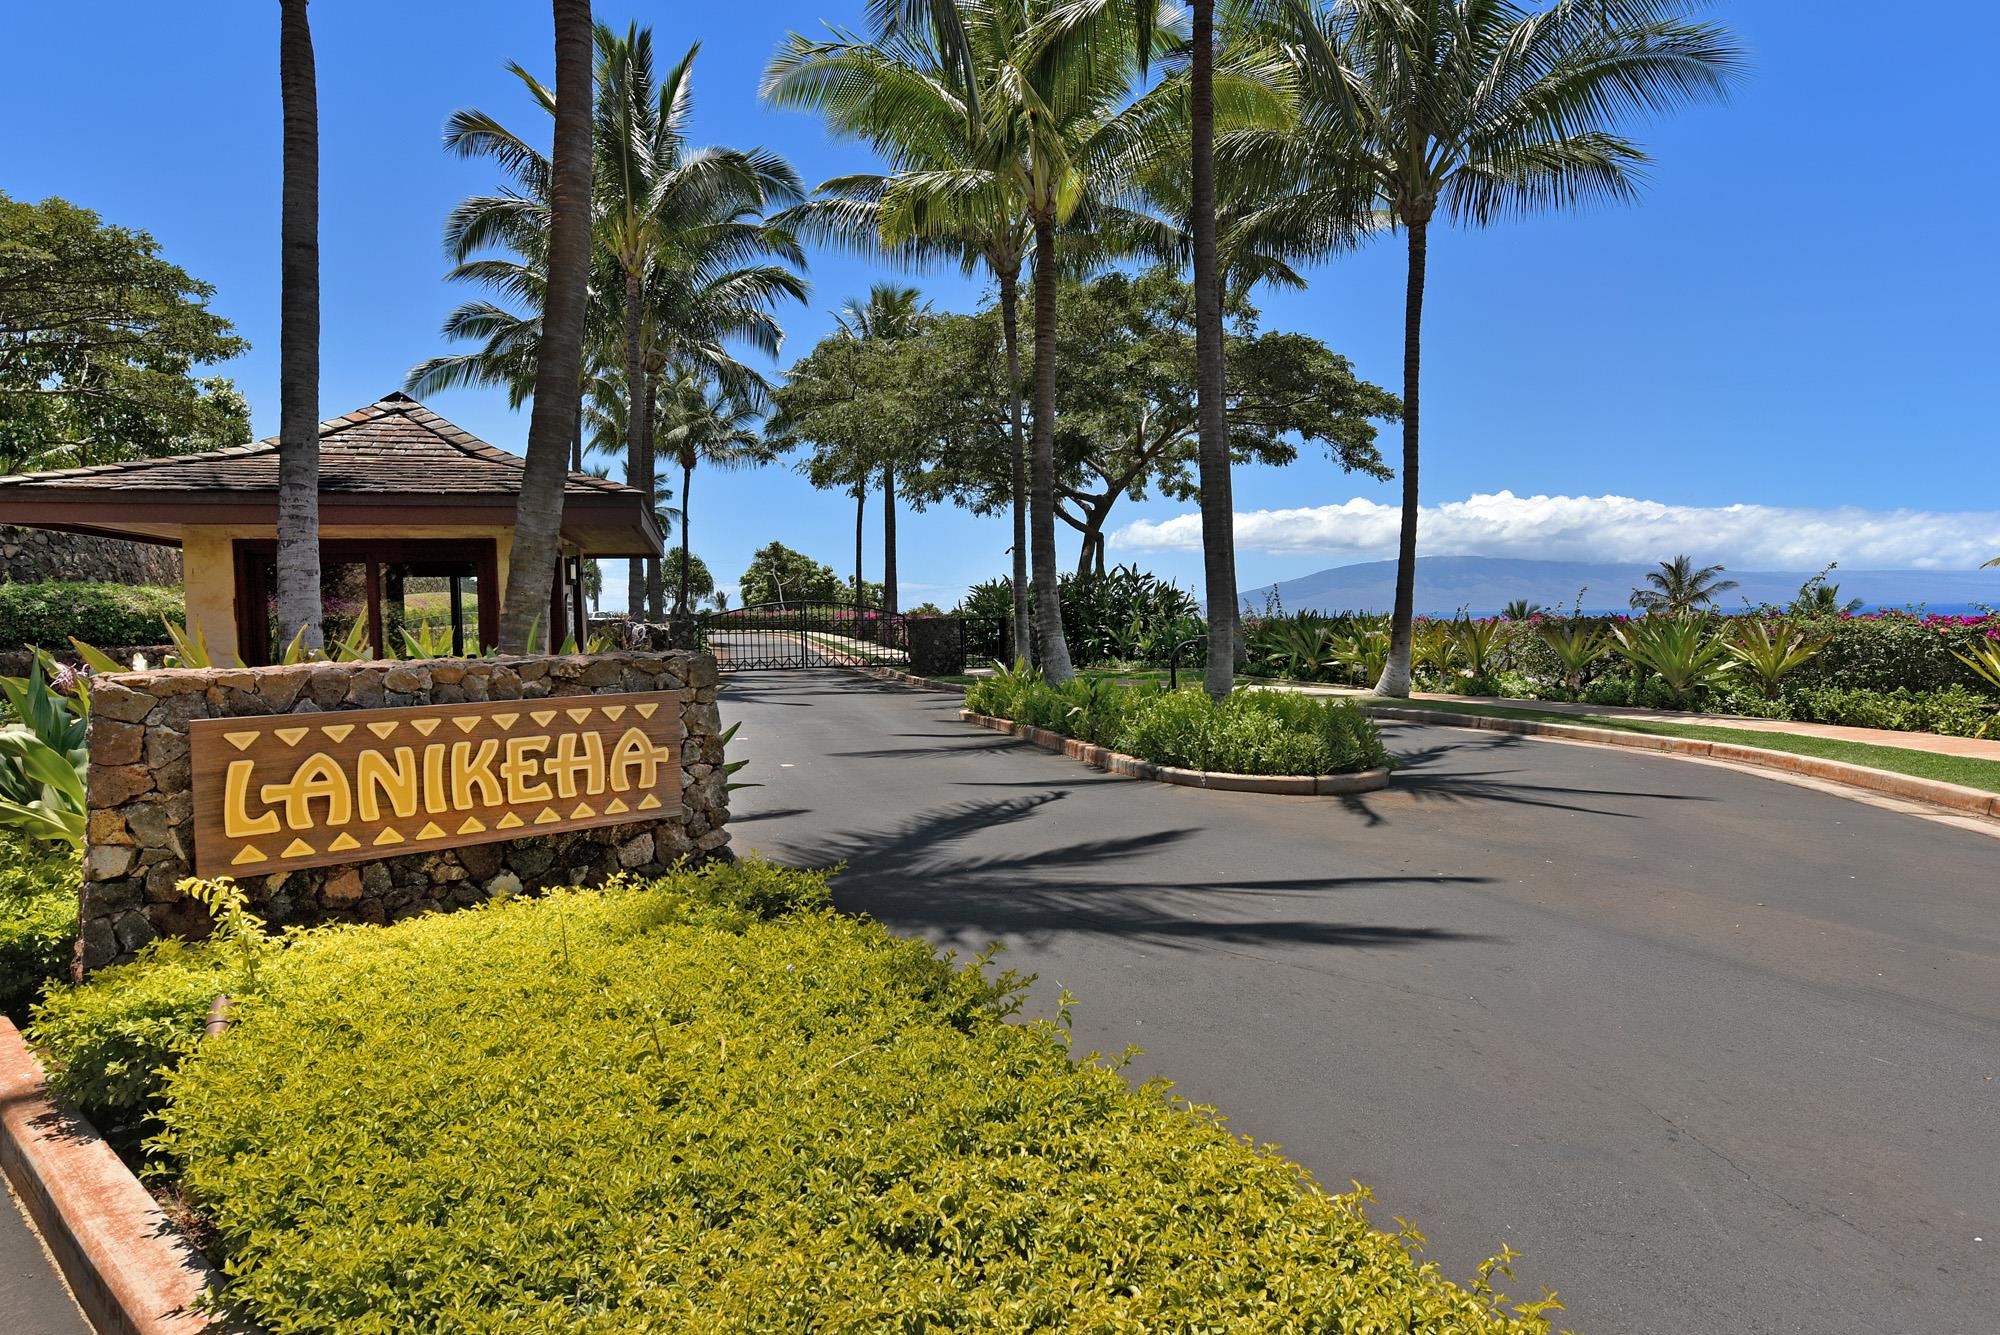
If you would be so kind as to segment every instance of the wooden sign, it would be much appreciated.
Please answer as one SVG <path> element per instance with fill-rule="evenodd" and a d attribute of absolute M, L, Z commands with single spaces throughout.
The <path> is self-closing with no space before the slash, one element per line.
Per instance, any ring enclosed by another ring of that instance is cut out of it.
<path fill-rule="evenodd" d="M 191 726 L 196 874 L 241 877 L 659 818 L 680 807 L 683 690 L 192 721 Z"/>

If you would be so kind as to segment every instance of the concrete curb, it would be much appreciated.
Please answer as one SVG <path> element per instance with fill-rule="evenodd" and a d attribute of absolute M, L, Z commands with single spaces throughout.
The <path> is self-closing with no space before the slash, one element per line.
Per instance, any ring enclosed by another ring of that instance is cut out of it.
<path fill-rule="evenodd" d="M 963 695 L 965 687 L 938 683 L 923 677 L 893 669 L 853 662 L 838 665 L 868 677 L 925 691 Z"/>
<path fill-rule="evenodd" d="M 1738 766 L 1779 771 L 1979 817 L 2000 818 L 2000 795 L 1978 789 L 1838 761 L 1737 744 L 1632 732 L 1579 725 L 1367 703 L 1361 706 L 1372 716 L 1406 722 L 1563 739 L 1714 760 Z"/>
<path fill-rule="evenodd" d="M 1157 764 L 1055 732 L 961 709 L 960 719 L 986 729 L 1015 736 L 1039 747 L 1121 776 L 1209 790 L 1292 796 L 1321 796 L 1344 795 L 1381 790 L 1389 785 L 1389 770 L 1380 768 L 1348 774 L 1261 776 L 1195 770 Z"/>
<path fill-rule="evenodd" d="M 191 1310 L 195 1301 L 221 1281 L 196 1249 L 171 1224 L 156 1202 L 86 1120 L 60 1108 L 47 1097 L 43 1071 L 12 1022 L 0 1017 L 0 1167 L 34 1220 L 83 1310 L 100 1335 L 213 1335 L 246 1329 Z"/>

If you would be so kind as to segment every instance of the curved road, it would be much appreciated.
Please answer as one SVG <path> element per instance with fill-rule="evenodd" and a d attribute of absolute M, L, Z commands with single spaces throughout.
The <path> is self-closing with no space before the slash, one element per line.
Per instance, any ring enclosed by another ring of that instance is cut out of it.
<path fill-rule="evenodd" d="M 1456 1278 L 1503 1243 L 1522 1253 L 1509 1293 L 1561 1292 L 1565 1326 L 1588 1332 L 1974 1332 L 2000 1328 L 2000 840 L 1735 771 L 1644 755 L 1465 731 L 1393 725 L 1386 732 L 1402 766 L 1390 791 L 1347 801 L 1218 794 L 1119 779 L 957 721 L 955 700 L 826 672 L 730 677 L 723 712 L 743 722 L 735 753 L 752 761 L 734 805 L 735 847 L 801 865 L 849 864 L 834 886 L 841 905 L 965 953 L 1002 940 L 1006 966 L 1039 974 L 1034 1006 L 1047 1012 L 1060 985 L 1075 992 L 1078 1050 L 1144 1047 L 1135 1073 L 1170 1075 L 1186 1097 L 1224 1109 L 1235 1131 L 1281 1145 L 1332 1188 L 1356 1179 L 1430 1237 L 1428 1253 Z"/>

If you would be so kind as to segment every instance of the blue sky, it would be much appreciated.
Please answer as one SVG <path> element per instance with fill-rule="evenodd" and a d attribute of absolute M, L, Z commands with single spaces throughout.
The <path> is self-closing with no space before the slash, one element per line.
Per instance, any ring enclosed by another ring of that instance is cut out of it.
<path fill-rule="evenodd" d="M 1424 488 L 1441 551 L 1655 560 L 1682 549 L 1742 567 L 1967 565 L 2000 548 L 2000 451 L 1994 450 L 1992 313 L 2000 299 L 1989 235 L 2000 179 L 1986 162 L 1983 56 L 2000 32 L 1993 6 L 1933 6 L 1922 25 L 1883 23 L 1879 4 L 1756 2 L 1715 6 L 1752 50 L 1753 72 L 1732 103 L 1634 129 L 1656 158 L 1642 204 L 1433 236 L 1426 335 Z M 159 237 L 166 255 L 219 288 L 214 304 L 254 345 L 226 370 L 249 395 L 259 436 L 276 430 L 279 131 L 275 5 L 264 2 L 193 20 L 175 5 L 6 6 L 0 28 L 10 70 L 0 94 L 0 188 L 22 199 L 58 194 Z M 439 132 L 452 109 L 478 105 L 526 129 L 537 119 L 503 68 L 513 58 L 546 73 L 553 59 L 546 3 L 347 0 L 314 6 L 321 95 L 324 299 L 322 410 L 330 417 L 399 387 L 408 366 L 442 348 L 437 324 L 463 293 L 444 284 L 439 224 L 454 201 L 495 184 L 490 168 L 445 157 Z M 784 31 L 857 20 L 856 0 L 742 0 L 726 6 L 600 4 L 602 20 L 652 22 L 664 57 L 698 38 L 696 141 L 779 149 L 810 183 L 869 162 L 865 149 L 830 141 L 809 117 L 764 111 L 754 96 L 759 71 Z M 1244 586 L 1389 553 L 1383 518 L 1395 492 L 1310 458 L 1286 470 L 1242 469 L 1235 480 Z M 847 570 L 852 552 L 852 503 L 770 469 L 697 478 L 693 540 L 726 584 L 773 537 Z M 1265 325 L 1316 334 L 1392 389 L 1400 376 L 1402 249 L 1390 238 L 1317 270 L 1309 292 L 1265 295 Z M 951 601 L 966 584 L 1005 569 L 1006 525 L 940 509 L 901 523 L 903 601 Z M 1113 559 L 1133 559 L 1192 585 L 1200 569 L 1177 504 L 1122 505 Z M 788 356 L 803 352 L 882 269 L 825 252 L 812 258 L 813 301 L 787 313 Z M 521 450 L 526 424 L 495 391 L 433 399 L 432 407 L 505 448 Z M 969 308 L 980 285 L 943 273 L 916 280 L 940 308 Z M 879 530 L 867 558 L 879 577 Z"/>

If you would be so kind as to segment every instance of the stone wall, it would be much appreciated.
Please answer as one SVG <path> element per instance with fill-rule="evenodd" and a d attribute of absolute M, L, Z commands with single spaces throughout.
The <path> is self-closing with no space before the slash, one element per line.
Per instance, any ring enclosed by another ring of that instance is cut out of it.
<path fill-rule="evenodd" d="M 428 911 L 466 906 L 501 894 L 567 884 L 594 884 L 621 869 L 644 875 L 661 873 L 677 860 L 727 856 L 727 799 L 713 657 L 685 652 L 622 652 L 601 655 L 294 665 L 252 669 L 190 669 L 102 676 L 94 684 L 90 736 L 89 817 L 76 974 L 125 960 L 155 935 L 201 936 L 212 926 L 205 909 L 174 887 L 192 872 L 193 832 L 189 723 L 199 719 L 679 689 L 691 692 L 683 709 L 682 806 L 661 819 L 245 879 L 252 910 L 275 927 L 333 922 L 385 923 Z"/>
<path fill-rule="evenodd" d="M 0 524 L 0 583 L 32 583 L 70 581 L 179 586 L 183 580 L 182 553 L 174 547 Z"/>

